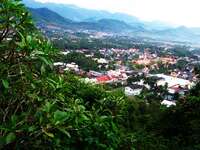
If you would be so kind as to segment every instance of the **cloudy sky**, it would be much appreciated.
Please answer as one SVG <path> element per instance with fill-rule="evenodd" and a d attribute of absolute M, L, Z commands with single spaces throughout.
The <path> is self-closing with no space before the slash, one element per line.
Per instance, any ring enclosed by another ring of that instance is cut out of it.
<path fill-rule="evenodd" d="M 72 4 L 76 5 L 80 7 L 92 9 L 105 10 L 112 12 L 121 12 L 129 14 L 138 17 L 143 20 L 151 21 L 158 20 L 178 25 L 183 25 L 193 27 L 200 27 L 200 0 L 38 0 L 36 1 L 45 2 L 50 2 L 61 3 Z"/>

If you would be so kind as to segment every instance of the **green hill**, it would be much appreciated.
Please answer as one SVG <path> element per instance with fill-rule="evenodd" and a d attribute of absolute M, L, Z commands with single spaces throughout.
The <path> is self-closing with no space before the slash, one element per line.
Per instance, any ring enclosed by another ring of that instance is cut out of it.
<path fill-rule="evenodd" d="M 120 32 L 137 29 L 125 23 L 126 22 L 110 19 L 103 19 L 98 21 L 92 22 L 75 22 L 71 20 L 67 19 L 52 11 L 46 8 L 36 8 L 38 9 L 29 8 L 29 12 L 30 11 L 32 15 L 34 20 L 39 24 L 53 24 L 59 27 L 61 26 L 65 29 L 69 29 L 78 30 L 82 29 L 83 30 L 94 30 L 98 31 L 115 32 Z"/>
<path fill-rule="evenodd" d="M 50 10 L 46 8 L 39 8 L 37 9 L 29 8 L 29 12 L 30 11 L 32 15 L 34 20 L 37 22 L 49 24 L 48 23 L 52 24 L 65 25 L 66 25 L 72 22 L 71 20 L 65 18 Z"/>

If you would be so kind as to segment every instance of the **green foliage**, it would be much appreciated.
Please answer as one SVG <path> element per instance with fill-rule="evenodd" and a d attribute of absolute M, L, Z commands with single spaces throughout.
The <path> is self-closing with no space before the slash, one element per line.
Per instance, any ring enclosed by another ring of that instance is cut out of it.
<path fill-rule="evenodd" d="M 185 66 L 189 63 L 187 61 L 183 60 L 178 60 L 178 62 L 176 64 L 177 68 L 181 70 L 181 69 L 185 68 Z"/>
<path fill-rule="evenodd" d="M 175 47 L 173 50 L 172 48 L 172 52 L 175 56 L 184 57 L 188 57 L 193 55 L 191 51 L 188 51 L 188 47 L 184 46 L 179 46 Z"/>
<path fill-rule="evenodd" d="M 72 22 L 71 20 L 67 19 L 65 19 L 65 18 L 50 10 L 46 8 L 39 8 L 37 9 L 29 8 L 29 12 L 30 11 L 32 15 L 34 20 L 39 23 L 54 24 L 56 24 L 64 26 Z"/>
<path fill-rule="evenodd" d="M 143 80 L 143 76 L 135 75 L 137 76 L 133 76 L 129 77 L 127 81 L 129 85 L 130 85 L 135 82 L 139 82 L 142 78 Z"/>
<path fill-rule="evenodd" d="M 1 22 L 0 29 L 0 37 L 1 47 L 2 49 L 8 46 L 10 47 L 8 48 L 16 49 L 17 42 L 21 40 L 21 35 L 25 36 L 27 33 L 26 31 L 32 32 L 30 31 L 34 29 L 34 27 L 32 21 L 29 14 L 25 9 L 25 7 L 19 2 L 21 1 L 13 0 L 3 0 L 1 1 L 0 10 L 0 18 Z"/>
<path fill-rule="evenodd" d="M 130 67 L 133 68 L 135 70 L 140 70 L 145 68 L 145 66 L 143 65 L 135 64 Z"/>
<path fill-rule="evenodd" d="M 75 52 L 73 52 L 66 55 L 67 56 L 63 55 L 65 56 L 61 56 L 55 60 L 58 61 L 59 61 L 67 63 L 71 63 L 73 62 L 80 66 L 80 68 L 81 68 L 86 71 L 93 70 L 98 70 L 98 63 L 91 58 L 87 58 L 84 54 Z"/>

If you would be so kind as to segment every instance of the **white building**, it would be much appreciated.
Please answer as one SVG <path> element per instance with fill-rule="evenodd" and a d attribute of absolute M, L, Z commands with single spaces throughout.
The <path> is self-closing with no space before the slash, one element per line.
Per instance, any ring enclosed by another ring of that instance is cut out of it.
<path fill-rule="evenodd" d="M 161 102 L 161 104 L 167 106 L 167 107 L 176 106 L 176 103 L 173 101 L 171 101 L 165 100 Z"/>
<path fill-rule="evenodd" d="M 64 52 L 60 52 L 62 53 L 60 54 L 67 55 L 71 52 L 67 51 L 63 51 Z"/>
<path fill-rule="evenodd" d="M 79 66 L 74 63 L 69 63 L 71 64 L 66 64 L 66 68 L 64 70 L 66 71 L 71 70 L 75 71 L 79 71 Z"/>
<path fill-rule="evenodd" d="M 170 89 L 170 87 L 172 87 L 177 86 L 177 85 L 181 87 L 186 88 L 186 87 L 190 89 L 193 85 L 193 83 L 188 80 L 183 79 L 174 77 L 172 76 L 170 76 L 162 74 L 154 74 L 156 75 L 152 75 L 150 76 L 155 76 L 159 78 L 163 78 L 157 82 L 157 85 L 160 86 L 165 86 L 166 83 Z"/>
<path fill-rule="evenodd" d="M 57 66 L 66 66 L 66 63 L 60 62 L 56 62 L 52 65 Z"/>
<path fill-rule="evenodd" d="M 143 90 L 139 88 L 133 89 L 130 87 L 125 87 L 125 95 L 128 96 L 133 96 L 140 95 L 140 94 L 142 91 Z"/>
<path fill-rule="evenodd" d="M 100 64 L 108 64 L 109 63 L 106 59 L 102 58 L 101 58 L 96 61 Z"/>
<path fill-rule="evenodd" d="M 96 83 L 96 79 L 95 79 L 84 78 L 80 80 L 87 84 L 89 83 L 90 84 L 95 84 Z"/>

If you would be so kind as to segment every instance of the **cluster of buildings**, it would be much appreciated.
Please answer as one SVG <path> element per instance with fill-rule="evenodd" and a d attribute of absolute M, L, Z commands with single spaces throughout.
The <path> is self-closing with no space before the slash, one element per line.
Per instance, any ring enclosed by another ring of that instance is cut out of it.
<path fill-rule="evenodd" d="M 130 77 L 135 76 L 142 76 L 144 75 L 148 77 L 156 77 L 157 79 L 156 84 L 159 86 L 167 86 L 168 93 L 163 100 L 161 104 L 168 106 L 176 105 L 174 98 L 174 94 L 178 94 L 183 97 L 194 85 L 195 81 L 195 76 L 193 72 L 193 68 L 190 66 L 184 68 L 187 68 L 182 70 L 178 69 L 175 69 L 168 74 L 150 74 L 149 70 L 157 67 L 157 64 L 161 62 L 164 64 L 168 64 L 175 65 L 180 59 L 180 58 L 173 56 L 168 55 L 160 57 L 156 54 L 149 53 L 148 51 L 140 52 L 140 50 L 135 48 L 127 49 L 118 49 L 113 48 L 109 49 L 100 49 L 99 51 L 102 57 L 103 58 L 95 58 L 93 53 L 88 54 L 88 50 L 77 50 L 77 52 L 84 53 L 86 57 L 89 57 L 98 62 L 100 68 L 105 65 L 106 70 L 94 71 L 91 70 L 87 72 L 83 71 L 77 64 L 73 63 L 67 64 L 60 62 L 54 63 L 54 66 L 59 66 L 63 72 L 69 70 L 73 71 L 79 75 L 83 75 L 84 79 L 83 78 L 84 82 L 96 84 L 120 84 L 124 91 L 125 95 L 130 96 L 135 96 L 140 95 L 144 88 L 150 89 L 149 85 L 145 84 L 143 80 L 129 84 L 127 82 Z M 132 69 L 124 63 L 124 59 L 129 61 L 133 64 L 144 65 L 145 67 L 141 69 L 137 70 Z M 114 68 L 108 69 L 111 63 L 114 65 Z M 70 52 L 63 52 L 64 55 L 66 55 Z M 135 55 L 138 55 L 138 57 L 134 58 Z"/>
<path fill-rule="evenodd" d="M 175 77 L 169 75 L 159 74 L 148 74 L 148 77 L 153 77 L 157 79 L 156 84 L 159 88 L 159 86 L 163 86 L 163 87 L 167 86 L 167 90 L 168 92 L 165 96 L 161 104 L 165 105 L 168 107 L 175 105 L 176 105 L 176 102 L 175 95 L 179 94 L 178 95 L 181 97 L 185 96 L 188 92 L 195 84 L 195 82 Z M 140 80 L 142 81 L 132 83 L 130 86 L 126 86 L 125 89 L 125 94 L 128 96 L 135 96 L 140 95 L 143 89 L 145 88 L 150 89 L 150 87 L 149 85 L 144 83 L 144 80 Z"/>
<path fill-rule="evenodd" d="M 110 70 L 103 73 L 95 72 L 96 71 L 91 71 L 87 73 L 87 80 L 89 80 L 94 83 L 99 84 L 115 83 L 122 83 L 120 84 L 125 85 L 128 78 L 127 73 L 126 75 L 126 70 L 121 68 L 121 69 L 114 70 Z"/>
<path fill-rule="evenodd" d="M 176 64 L 177 62 L 177 58 L 175 56 L 171 56 L 169 55 L 164 57 L 160 57 L 156 54 L 152 54 L 147 51 L 146 50 L 143 54 L 139 55 L 139 58 L 135 60 L 133 60 L 134 65 L 135 64 L 147 66 L 147 65 L 156 66 L 157 63 L 160 62 L 158 63 L 169 64 Z"/>
<path fill-rule="evenodd" d="M 77 64 L 73 62 L 71 63 L 56 62 L 53 64 L 53 65 L 58 68 L 58 69 L 60 73 L 64 73 L 66 71 L 73 71 L 77 73 L 81 71 L 81 70 Z"/>

